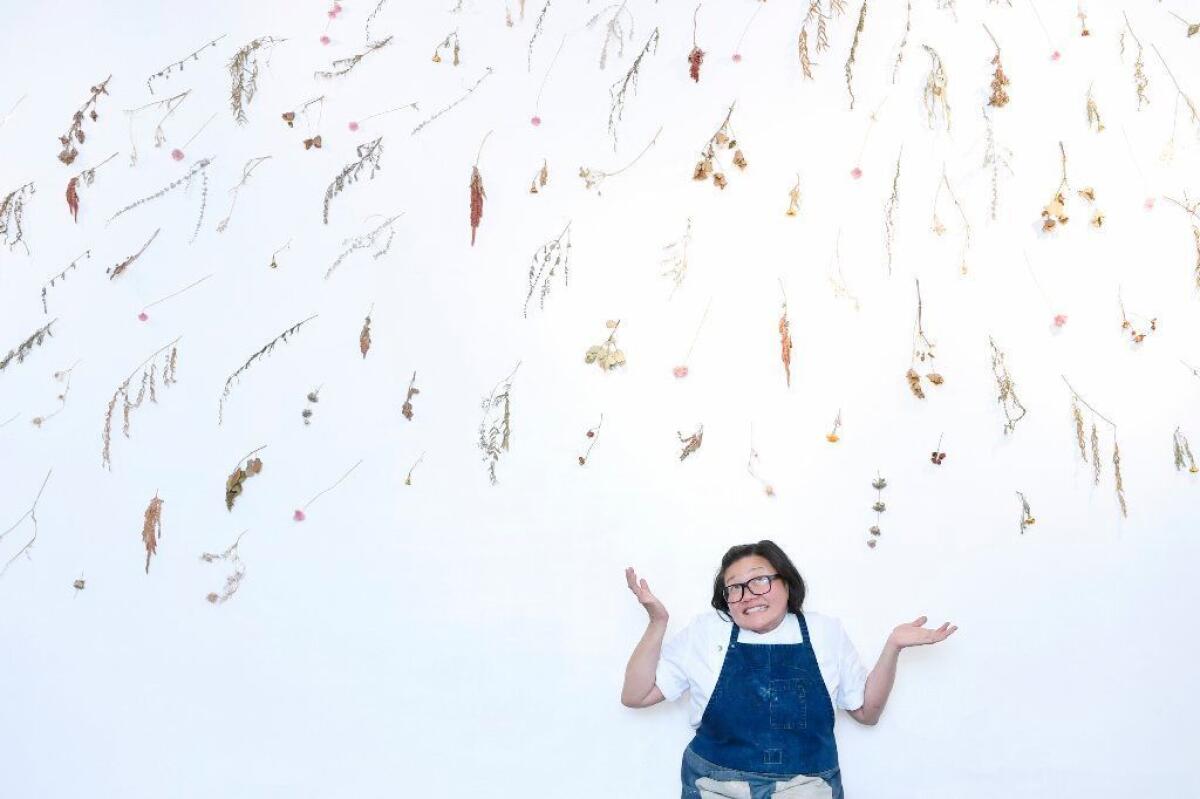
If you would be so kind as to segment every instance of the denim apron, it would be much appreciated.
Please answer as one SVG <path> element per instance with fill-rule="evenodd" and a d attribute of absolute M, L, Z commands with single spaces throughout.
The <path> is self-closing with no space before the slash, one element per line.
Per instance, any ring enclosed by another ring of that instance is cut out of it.
<path fill-rule="evenodd" d="M 697 731 L 685 752 L 683 768 L 684 797 L 743 796 L 747 799 L 776 796 L 841 798 L 842 792 L 834 728 L 834 709 L 817 663 L 805 617 L 801 612 L 798 616 L 803 640 L 800 644 L 741 644 L 737 640 L 740 627 L 733 623 L 720 674 Z"/>

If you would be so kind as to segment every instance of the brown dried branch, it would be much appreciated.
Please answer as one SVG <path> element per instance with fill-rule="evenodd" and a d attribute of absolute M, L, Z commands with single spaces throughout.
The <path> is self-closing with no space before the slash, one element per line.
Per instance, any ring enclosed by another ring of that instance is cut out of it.
<path fill-rule="evenodd" d="M 423 452 L 418 458 L 416 462 L 412 465 L 406 475 L 404 483 L 405 485 L 409 486 L 413 485 L 411 480 L 412 474 L 416 467 L 423 459 L 425 453 Z"/>
<path fill-rule="evenodd" d="M 787 304 L 786 293 L 780 280 L 781 291 L 783 295 L 782 312 L 778 324 L 781 343 L 781 361 L 785 370 L 786 384 L 790 389 L 790 376 L 791 352 L 793 345 L 789 330 L 789 322 L 787 314 Z"/>
<path fill-rule="evenodd" d="M 63 148 L 57 158 L 64 164 L 71 164 L 79 154 L 76 144 L 82 145 L 86 139 L 83 129 L 85 115 L 93 121 L 98 121 L 98 115 L 95 107 L 101 94 L 108 94 L 106 87 L 111 78 L 111 74 L 100 84 L 90 87 L 91 95 L 81 108 L 74 113 L 71 124 L 63 135 L 58 138 Z"/>
<path fill-rule="evenodd" d="M 911 29 L 911 19 L 912 5 L 911 0 L 908 0 L 907 5 L 905 28 L 897 52 L 897 56 L 893 66 L 892 77 L 892 85 L 895 85 L 896 80 L 899 68 L 902 62 L 905 49 Z"/>
<path fill-rule="evenodd" d="M 1 579 L 14 561 L 22 555 L 28 556 L 36 540 L 39 531 L 36 513 L 38 503 L 52 472 L 50 469 L 44 479 L 37 493 L 31 506 L 8 528 L 0 534 L 0 541 L 20 526 L 27 517 L 33 523 L 33 534 L 27 543 L 8 560 L 0 571 Z"/>
<path fill-rule="evenodd" d="M 154 232 L 141 249 L 126 258 L 114 266 L 106 269 L 106 274 L 109 274 L 110 281 L 126 271 L 147 249 L 161 231 L 161 227 Z"/>
<path fill-rule="evenodd" d="M 723 190 L 727 184 L 723 166 L 718 155 L 719 148 L 734 151 L 732 158 L 734 165 L 743 171 L 748 165 L 731 125 L 731 116 L 735 107 L 736 101 L 729 108 L 723 121 L 701 151 L 701 158 L 694 167 L 693 180 L 702 181 L 711 177 L 715 186 Z"/>
<path fill-rule="evenodd" d="M 416 371 L 414 371 L 407 389 L 406 397 L 401 410 L 404 417 L 410 421 L 413 419 L 414 409 L 412 402 L 412 398 L 421 392 L 415 385 Z"/>
<path fill-rule="evenodd" d="M 235 371 L 229 376 L 225 382 L 222 394 L 219 403 L 219 424 L 223 422 L 223 407 L 232 387 L 242 374 L 253 365 L 271 353 L 277 344 L 287 342 L 289 337 L 293 335 L 305 324 L 320 315 L 315 314 L 292 325 L 270 341 L 253 354 Z"/>
<path fill-rule="evenodd" d="M 685 460 L 687 457 L 699 449 L 702 444 L 703 430 L 702 423 L 693 433 L 686 437 L 681 432 L 677 431 L 677 435 L 681 443 L 684 445 L 679 456 L 681 461 Z"/>
<path fill-rule="evenodd" d="M 346 472 L 336 481 L 331 485 L 320 491 L 300 508 L 294 511 L 293 518 L 296 521 L 303 521 L 306 517 L 306 511 L 309 506 L 322 496 L 335 488 L 343 482 L 363 461 L 360 459 Z"/>
<path fill-rule="evenodd" d="M 1010 99 L 1004 88 L 1010 81 L 1004 72 L 1001 60 L 1001 52 L 999 44 L 985 23 L 983 26 L 995 46 L 995 54 L 991 62 L 995 67 L 990 87 L 991 91 L 988 102 L 988 106 L 999 107 L 1006 106 Z"/>
<path fill-rule="evenodd" d="M 148 574 L 151 556 L 156 554 L 158 541 L 162 538 L 162 526 L 161 517 L 164 500 L 158 497 L 157 492 L 149 503 L 145 511 L 142 532 L 142 538 L 146 552 L 145 572 Z"/>
<path fill-rule="evenodd" d="M 366 50 L 349 58 L 338 59 L 333 61 L 329 70 L 314 71 L 314 77 L 329 79 L 346 75 L 352 70 L 368 55 L 390 44 L 395 36 L 388 36 L 387 38 L 377 42 L 369 43 Z M 457 64 L 457 44 L 454 51 Z"/>
<path fill-rule="evenodd" d="M 222 35 L 206 43 L 199 48 L 178 61 L 168 65 L 147 78 L 146 83 L 148 89 L 153 96 L 154 92 L 152 82 L 158 78 L 162 78 L 169 79 L 171 73 L 177 68 L 181 73 L 184 69 L 185 62 L 191 60 L 198 61 L 201 53 L 209 47 L 215 47 L 218 42 L 225 38 L 227 34 Z"/>
<path fill-rule="evenodd" d="M 212 604 L 220 604 L 230 599 L 239 588 L 246 571 L 238 552 L 238 548 L 241 539 L 248 530 L 243 530 L 238 536 L 234 543 L 220 554 L 204 552 L 200 557 L 203 562 L 212 563 L 221 560 L 229 560 L 233 568 L 233 572 L 226 577 L 225 585 L 220 594 L 213 592 L 206 595 L 206 600 Z"/>
<path fill-rule="evenodd" d="M 51 327 L 58 319 L 54 319 L 37 330 L 15 348 L 9 351 L 7 355 L 0 359 L 0 371 L 5 370 L 15 358 L 17 363 L 22 363 L 29 353 L 36 347 L 41 345 L 47 336 L 52 336 Z"/>
<path fill-rule="evenodd" d="M 262 458 L 251 458 L 251 456 L 265 448 L 266 444 L 253 450 L 238 460 L 238 464 L 233 471 L 227 478 L 225 489 L 225 499 L 227 510 L 231 511 L 236 499 L 244 490 L 244 483 L 249 477 L 259 474 L 262 469 Z M 242 463 L 246 463 L 243 469 Z"/>
<path fill-rule="evenodd" d="M 944 120 L 946 131 L 949 132 L 951 128 L 951 111 L 948 101 L 948 76 L 942 61 L 937 52 L 927 45 L 921 45 L 930 56 L 931 62 L 930 70 L 927 75 L 923 93 L 923 101 L 929 126 L 932 130 L 940 117 Z"/>
<path fill-rule="evenodd" d="M 412 135 L 417 134 L 421 130 L 444 114 L 451 110 L 471 95 L 486 78 L 492 74 L 492 67 L 487 67 L 484 73 L 460 98 L 417 125 L 412 131 Z"/>
<path fill-rule="evenodd" d="M 36 192 L 35 183 L 31 181 L 12 191 L 0 201 L 0 239 L 12 250 L 19 243 L 24 247 L 27 254 L 31 254 L 28 245 L 24 240 L 24 220 L 25 204 Z"/>
<path fill-rule="evenodd" d="M 270 52 L 275 46 L 288 40 L 268 36 L 254 39 L 238 51 L 227 65 L 231 78 L 230 102 L 235 121 L 240 125 L 248 124 L 246 108 L 252 101 L 258 90 L 257 82 L 259 74 L 258 51 Z"/>
<path fill-rule="evenodd" d="M 640 151 L 638 155 L 623 167 L 611 172 L 585 167 L 581 167 L 579 171 L 579 177 L 584 180 L 585 189 L 590 190 L 595 189 L 598 196 L 602 196 L 601 186 L 606 179 L 619 175 L 634 166 L 656 142 L 662 131 L 661 126 L 647 145 Z"/>
<path fill-rule="evenodd" d="M 898 153 L 892 186 L 892 192 L 885 206 L 885 215 L 884 219 L 888 274 L 891 275 L 892 269 L 896 222 L 895 218 L 899 203 L 898 186 L 903 149 L 903 146 Z"/>
<path fill-rule="evenodd" d="M 689 75 L 697 84 L 700 76 L 700 70 L 705 54 L 705 53 L 698 45 L 696 39 L 698 13 L 703 3 L 697 5 L 693 15 L 693 47 L 688 56 L 689 70 Z"/>
<path fill-rule="evenodd" d="M 373 179 L 376 172 L 382 169 L 379 162 L 382 154 L 382 136 L 372 141 L 359 145 L 356 150 L 358 160 L 345 166 L 342 170 L 328 186 L 324 196 L 323 211 L 323 224 L 329 224 L 329 208 L 332 198 L 340 193 L 349 185 L 360 179 L 361 174 L 369 165 L 370 169 L 367 179 Z"/>
<path fill-rule="evenodd" d="M 41 291 L 41 297 L 44 314 L 48 314 L 48 307 L 47 300 L 48 288 L 54 287 L 57 281 L 64 281 L 67 273 L 75 269 L 78 261 L 86 257 L 90 260 L 90 249 L 75 258 L 66 268 L 56 275 L 51 278 L 47 283 L 43 284 Z"/>
<path fill-rule="evenodd" d="M 850 100 L 849 109 L 853 110 L 855 102 L 855 97 L 852 86 L 852 68 L 855 62 L 855 58 L 860 38 L 865 26 L 865 17 L 867 10 L 867 0 L 863 0 L 860 10 L 858 21 L 855 30 L 849 55 L 844 67 L 847 89 Z"/>
<path fill-rule="evenodd" d="M 1175 467 L 1177 471 L 1182 470 L 1186 466 L 1190 473 L 1194 474 L 1200 472 L 1200 467 L 1197 466 L 1195 459 L 1190 448 L 1190 444 L 1178 426 L 1173 433 L 1173 450 Z"/>
<path fill-rule="evenodd" d="M 1185 93 L 1179 83 L 1166 61 L 1158 50 L 1157 46 L 1152 44 L 1152 47 L 1155 51 L 1176 88 L 1179 97 L 1183 99 L 1189 110 L 1192 122 L 1197 125 L 1200 125 L 1200 113 L 1190 96 Z"/>
<path fill-rule="evenodd" d="M 475 242 L 477 229 L 481 221 L 483 212 L 483 202 L 486 196 L 478 166 L 484 144 L 492 131 L 489 131 L 481 142 L 475 163 L 473 164 L 469 188 L 470 192 L 470 213 L 469 220 L 471 231 L 471 247 Z"/>
<path fill-rule="evenodd" d="M 71 377 L 71 373 L 79 361 L 77 360 L 72 366 L 54 373 L 53 378 L 57 381 L 64 384 L 61 393 L 57 394 L 56 398 L 60 403 L 58 408 L 44 415 L 35 416 L 30 420 L 32 424 L 40 429 L 45 422 L 62 412 L 65 408 L 67 397 L 69 393 Z"/>
<path fill-rule="evenodd" d="M 551 290 L 552 280 L 561 265 L 564 288 L 569 284 L 569 267 L 571 251 L 570 228 L 572 223 L 568 221 L 567 225 L 559 235 L 543 244 L 531 259 L 528 276 L 528 290 L 523 309 L 523 317 L 527 318 L 529 304 L 540 285 L 539 298 L 539 309 L 544 310 L 544 300 Z"/>
<path fill-rule="evenodd" d="M 1139 111 L 1144 104 L 1149 104 L 1149 99 L 1146 93 L 1149 84 L 1149 80 L 1144 71 L 1143 52 L 1143 46 L 1129 22 L 1127 14 L 1122 12 L 1128 30 L 1137 45 L 1137 54 L 1134 65 L 1134 81 Z"/>
<path fill-rule="evenodd" d="M 109 218 L 109 223 L 125 213 L 146 203 L 157 199 L 183 184 L 190 184 L 191 179 L 198 173 L 204 173 L 205 183 L 205 192 L 202 198 L 200 216 L 202 220 L 204 211 L 207 191 L 207 176 L 204 172 L 214 159 L 210 158 L 205 158 L 193 164 L 186 174 L 155 193 L 142 198 L 120 209 Z"/>
<path fill-rule="evenodd" d="M 622 79 L 615 82 L 610 88 L 610 110 L 608 120 L 608 130 L 612 138 L 614 153 L 617 149 L 618 143 L 618 126 L 622 118 L 628 98 L 628 94 L 631 89 L 636 94 L 642 61 L 649 52 L 656 53 L 660 35 L 660 29 L 656 27 L 648 38 L 646 43 L 636 57 Z"/>
<path fill-rule="evenodd" d="M 452 49 L 452 65 L 456 66 L 460 65 L 460 42 L 458 37 L 457 30 L 450 32 L 436 47 L 431 60 L 435 63 L 439 63 L 443 60 L 439 52 L 444 48 Z"/>
<path fill-rule="evenodd" d="M 513 378 L 520 365 L 519 361 L 513 371 L 496 386 L 482 404 L 484 415 L 480 424 L 478 446 L 482 453 L 483 460 L 488 463 L 489 479 L 492 485 L 497 485 L 496 467 L 502 451 L 508 451 L 511 434 L 511 391 Z"/>
<path fill-rule="evenodd" d="M 992 351 L 991 362 L 993 373 L 997 383 L 998 396 L 997 400 L 1002 406 L 1006 419 L 1004 430 L 1006 435 L 1014 431 L 1017 423 L 1026 415 L 1026 409 L 1020 401 L 1015 391 L 1015 387 L 1004 361 L 1005 356 L 999 349 L 994 340 L 989 335 L 989 342 Z"/>
<path fill-rule="evenodd" d="M 116 157 L 119 153 L 115 152 L 95 166 L 80 172 L 69 180 L 66 191 L 66 201 L 75 221 L 77 220 L 80 205 L 78 191 L 80 185 L 91 186 L 94 182 L 96 170 Z"/>
<path fill-rule="evenodd" d="M 177 356 L 177 349 L 176 345 L 180 338 L 176 339 L 157 350 L 134 369 L 117 388 L 107 406 L 102 431 L 102 465 L 111 471 L 111 432 L 118 399 L 122 399 L 122 431 L 125 438 L 130 438 L 131 420 L 131 412 L 141 407 L 146 398 L 156 403 L 157 378 L 161 372 L 164 389 L 176 382 Z M 130 397 L 130 386 L 136 375 L 138 379 L 138 390 L 136 396 Z M 152 363 L 159 354 L 165 352 L 161 365 Z M 149 369 L 144 368 L 150 363 Z"/>
<path fill-rule="evenodd" d="M 542 167 L 532 180 L 529 192 L 535 194 L 539 193 L 539 186 L 544 188 L 547 184 L 549 175 L 547 162 L 544 158 Z"/>
<path fill-rule="evenodd" d="M 234 187 L 229 190 L 232 195 L 231 205 L 226 217 L 217 224 L 216 229 L 218 233 L 224 232 L 227 228 L 235 208 L 240 193 L 240 189 L 248 182 L 254 170 L 263 164 L 266 160 L 270 160 L 273 156 L 266 156 L 249 159 L 244 166 L 242 176 L 238 183 Z"/>
<path fill-rule="evenodd" d="M 603 413 L 601 413 L 599 423 L 593 428 L 588 429 L 585 434 L 589 442 L 584 454 L 577 456 L 577 461 L 580 466 L 586 465 L 591 452 L 598 440 L 598 436 L 603 424 L 604 418 Z"/>

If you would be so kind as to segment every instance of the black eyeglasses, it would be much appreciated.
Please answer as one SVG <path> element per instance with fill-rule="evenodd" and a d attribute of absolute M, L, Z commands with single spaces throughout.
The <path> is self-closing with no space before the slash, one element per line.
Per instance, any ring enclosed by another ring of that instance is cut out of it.
<path fill-rule="evenodd" d="M 726 602 L 738 602 L 744 598 L 744 593 L 748 589 L 752 595 L 759 596 L 769 593 L 774 580 L 781 576 L 777 574 L 757 576 L 745 582 L 726 586 L 722 589 Z"/>

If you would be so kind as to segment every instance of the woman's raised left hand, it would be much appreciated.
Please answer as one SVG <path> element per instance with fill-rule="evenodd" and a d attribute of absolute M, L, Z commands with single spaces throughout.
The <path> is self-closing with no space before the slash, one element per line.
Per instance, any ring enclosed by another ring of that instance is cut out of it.
<path fill-rule="evenodd" d="M 936 629 L 928 629 L 923 626 L 927 620 L 927 616 L 921 616 L 910 623 L 906 623 L 895 627 L 888 639 L 889 643 L 900 649 L 914 646 L 938 643 L 946 639 L 959 628 L 947 622 Z"/>

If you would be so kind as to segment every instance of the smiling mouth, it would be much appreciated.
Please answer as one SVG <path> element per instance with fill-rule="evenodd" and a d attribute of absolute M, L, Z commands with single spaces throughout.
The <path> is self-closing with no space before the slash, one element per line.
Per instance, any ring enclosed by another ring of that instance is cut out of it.
<path fill-rule="evenodd" d="M 748 615 L 756 613 L 764 612 L 768 609 L 768 605 L 762 604 L 764 605 L 757 605 L 746 609 L 743 612 L 744 615 Z"/>

